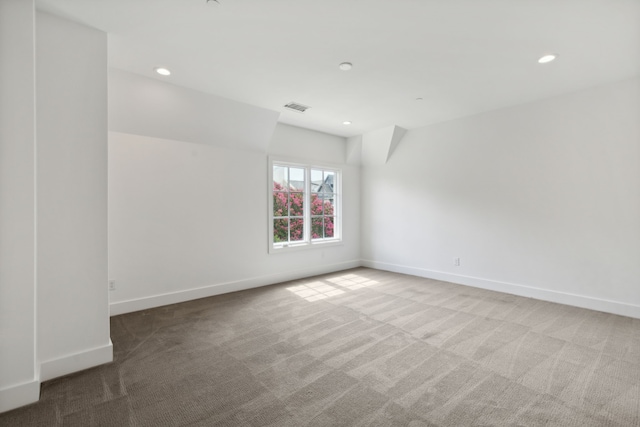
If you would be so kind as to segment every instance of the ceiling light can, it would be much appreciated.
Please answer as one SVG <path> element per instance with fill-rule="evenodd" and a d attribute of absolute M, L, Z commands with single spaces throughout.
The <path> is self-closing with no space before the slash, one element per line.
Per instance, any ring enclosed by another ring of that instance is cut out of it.
<path fill-rule="evenodd" d="M 343 125 L 350 125 L 353 123 L 350 121 L 343 121 Z"/>
<path fill-rule="evenodd" d="M 555 54 L 546 54 L 538 59 L 538 63 L 545 64 L 543 63 L 548 63 L 554 61 L 557 57 L 559 55 Z"/>
<path fill-rule="evenodd" d="M 164 67 L 156 67 L 154 70 L 156 73 L 165 76 L 169 76 L 171 73 L 172 72 L 168 69 Z"/>
<path fill-rule="evenodd" d="M 340 71 L 341 70 L 346 71 L 351 70 L 353 66 L 352 63 L 348 62 L 343 62 L 339 64 Z"/>

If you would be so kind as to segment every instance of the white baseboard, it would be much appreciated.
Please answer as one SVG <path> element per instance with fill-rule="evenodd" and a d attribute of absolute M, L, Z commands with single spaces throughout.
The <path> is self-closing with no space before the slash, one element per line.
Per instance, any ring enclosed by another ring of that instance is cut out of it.
<path fill-rule="evenodd" d="M 6 388 L 0 390 L 0 413 L 38 402 L 40 394 L 40 386 L 41 382 L 110 362 L 113 360 L 113 346 L 110 339 L 107 345 L 55 359 L 41 362 L 39 366 L 39 380 L 34 380 Z"/>
<path fill-rule="evenodd" d="M 34 380 L 6 388 L 0 390 L 0 413 L 21 407 L 38 401 L 40 393 L 40 382 L 34 379 Z"/>
<path fill-rule="evenodd" d="M 107 345 L 85 351 L 46 361 L 40 363 L 40 381 L 43 382 L 55 378 L 111 362 L 113 359 L 113 346 L 110 339 Z"/>
<path fill-rule="evenodd" d="M 162 294 L 137 299 L 115 302 L 110 303 L 110 312 L 111 316 L 123 314 L 191 300 L 254 288 L 307 277 L 355 268 L 361 266 L 360 260 L 354 260 L 339 263 L 257 277 L 230 282 L 216 284 L 203 287 Z"/>
<path fill-rule="evenodd" d="M 292 280 L 354 268 L 361 266 L 439 280 L 542 300 L 626 316 L 640 319 L 640 306 L 625 303 L 522 285 L 413 267 L 369 260 L 354 260 L 346 262 L 274 274 L 212 285 L 204 287 L 151 296 L 137 299 L 110 303 L 110 314 L 113 316 L 216 295 L 259 287 Z"/>
<path fill-rule="evenodd" d="M 600 311 L 635 318 L 640 318 L 640 306 L 614 301 L 544 289 L 504 282 L 425 269 L 368 260 L 362 260 L 361 266 L 377 269 L 450 282 L 495 291 L 547 301 Z"/>

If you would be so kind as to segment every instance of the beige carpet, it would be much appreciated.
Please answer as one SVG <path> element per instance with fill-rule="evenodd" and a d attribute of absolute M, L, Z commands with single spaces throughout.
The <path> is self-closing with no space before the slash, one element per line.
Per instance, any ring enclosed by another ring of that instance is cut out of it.
<path fill-rule="evenodd" d="M 115 363 L 44 383 L 40 403 L 0 415 L 0 426 L 62 425 L 82 426 L 498 426 L 640 426 L 640 320 L 576 308 L 420 278 L 363 268 L 114 317 L 112 323 Z"/>

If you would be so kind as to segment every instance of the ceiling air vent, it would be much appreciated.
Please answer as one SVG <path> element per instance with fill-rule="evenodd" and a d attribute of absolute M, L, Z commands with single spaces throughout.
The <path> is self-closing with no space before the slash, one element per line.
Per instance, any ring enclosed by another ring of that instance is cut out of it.
<path fill-rule="evenodd" d="M 295 111 L 301 113 L 303 113 L 308 109 L 312 107 L 306 106 L 295 102 L 291 102 L 287 104 L 284 107 L 290 110 Z"/>

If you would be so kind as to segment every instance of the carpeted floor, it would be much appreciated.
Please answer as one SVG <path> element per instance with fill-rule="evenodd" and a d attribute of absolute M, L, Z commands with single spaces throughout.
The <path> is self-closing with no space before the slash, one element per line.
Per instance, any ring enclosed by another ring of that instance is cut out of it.
<path fill-rule="evenodd" d="M 362 268 L 114 317 L 111 324 L 115 361 L 110 364 L 44 383 L 39 403 L 0 415 L 1 426 L 179 426 L 640 426 L 640 320 L 398 274 Z"/>

